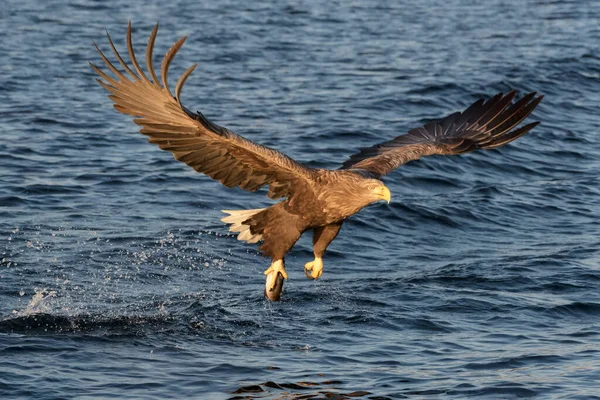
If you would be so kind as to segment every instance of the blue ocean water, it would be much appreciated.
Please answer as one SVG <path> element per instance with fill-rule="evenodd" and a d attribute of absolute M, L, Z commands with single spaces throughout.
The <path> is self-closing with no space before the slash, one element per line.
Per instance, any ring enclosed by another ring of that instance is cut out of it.
<path fill-rule="evenodd" d="M 268 3 L 188 1 L 148 2 L 6 0 L 0 12 L 0 132 L 0 399 L 328 398 L 479 398 L 502 399 L 528 397 L 582 399 L 600 398 L 600 3 L 559 0 L 491 1 L 439 0 L 395 2 L 285 1 Z M 154 23 L 161 21 L 155 56 L 162 55 L 179 36 L 190 36 L 171 68 L 171 81 L 195 61 L 200 63 L 183 92 L 184 104 L 252 140 L 268 145 L 312 166 L 336 168 L 358 148 L 388 139 L 428 121 L 463 109 L 476 99 L 515 89 L 521 94 L 534 90 L 547 96 L 529 119 L 543 121 L 533 132 L 501 149 L 450 157 L 430 157 L 404 166 L 386 178 L 393 203 L 373 205 L 348 221 L 326 255 L 323 278 L 313 283 L 304 277 L 302 266 L 311 259 L 310 237 L 303 238 L 287 258 L 289 276 L 282 303 L 268 303 L 262 296 L 267 259 L 226 231 L 220 209 L 260 208 L 272 203 L 265 196 L 226 188 L 197 173 L 148 143 L 128 117 L 117 114 L 87 63 L 100 62 L 91 40 L 109 50 L 103 31 L 107 29 L 123 53 L 127 21 L 133 20 L 134 43 L 140 56 Z"/>

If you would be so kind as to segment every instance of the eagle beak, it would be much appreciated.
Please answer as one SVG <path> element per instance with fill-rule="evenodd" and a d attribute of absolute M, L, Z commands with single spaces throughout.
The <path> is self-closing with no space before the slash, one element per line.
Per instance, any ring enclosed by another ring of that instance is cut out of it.
<path fill-rule="evenodd" d="M 386 200 L 388 204 L 391 202 L 391 193 L 389 189 L 385 186 L 381 186 L 376 190 L 378 195 L 382 200 Z"/>

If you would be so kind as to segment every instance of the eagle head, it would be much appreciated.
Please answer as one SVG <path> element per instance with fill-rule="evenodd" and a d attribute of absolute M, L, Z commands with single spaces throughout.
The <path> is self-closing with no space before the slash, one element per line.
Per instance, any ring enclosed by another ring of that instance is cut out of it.
<path fill-rule="evenodd" d="M 391 200 L 391 193 L 388 187 L 385 186 L 382 181 L 377 180 L 373 179 L 366 182 L 366 187 L 365 200 L 367 199 L 369 200 L 369 204 L 375 202 L 379 201 L 384 200 L 389 204 Z"/>

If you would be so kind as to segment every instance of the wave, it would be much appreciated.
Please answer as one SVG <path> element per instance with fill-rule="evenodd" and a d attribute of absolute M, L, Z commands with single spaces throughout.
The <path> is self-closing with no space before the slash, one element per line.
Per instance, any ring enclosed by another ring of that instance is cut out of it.
<path fill-rule="evenodd" d="M 111 317 L 104 315 L 88 315 L 66 316 L 43 313 L 19 316 L 0 321 L 0 333 L 38 335 L 75 333 L 84 333 L 102 336 L 143 335 L 148 332 L 155 334 L 170 329 L 179 320 L 169 316 L 119 316 Z"/>

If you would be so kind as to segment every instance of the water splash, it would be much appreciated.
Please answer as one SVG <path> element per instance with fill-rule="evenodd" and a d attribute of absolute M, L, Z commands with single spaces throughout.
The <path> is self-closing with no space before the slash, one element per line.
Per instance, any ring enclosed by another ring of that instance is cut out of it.
<path fill-rule="evenodd" d="M 45 289 L 47 288 L 41 289 L 36 288 L 35 293 L 27 305 L 25 310 L 21 312 L 13 309 L 13 314 L 17 316 L 26 316 L 43 313 L 49 313 L 52 307 L 51 306 L 50 301 L 56 297 L 56 291 Z M 20 294 L 24 295 L 24 291 L 21 291 Z"/>

